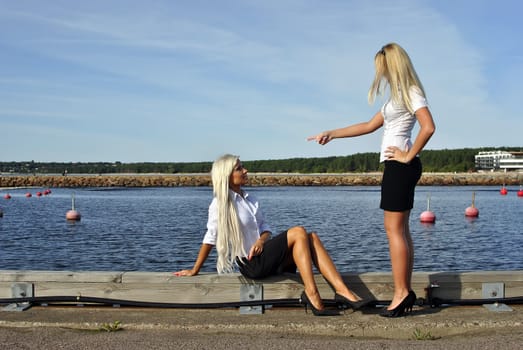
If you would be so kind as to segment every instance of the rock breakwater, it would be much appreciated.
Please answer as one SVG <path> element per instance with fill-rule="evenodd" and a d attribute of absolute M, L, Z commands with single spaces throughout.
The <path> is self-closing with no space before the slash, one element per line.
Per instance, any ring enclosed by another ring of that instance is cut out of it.
<path fill-rule="evenodd" d="M 67 176 L 51 175 L 4 175 L 0 177 L 0 188 L 35 187 L 58 188 L 104 187 L 167 187 L 190 186 L 211 186 L 210 174 L 127 174 L 123 175 L 117 174 L 109 175 L 71 175 Z M 381 173 L 356 173 L 334 174 L 280 174 L 250 173 L 250 186 L 375 186 L 381 183 Z M 456 186 L 479 185 L 497 185 L 518 186 L 523 184 L 523 173 L 514 172 L 506 173 L 497 173 L 424 173 L 419 183 L 421 185 Z"/>

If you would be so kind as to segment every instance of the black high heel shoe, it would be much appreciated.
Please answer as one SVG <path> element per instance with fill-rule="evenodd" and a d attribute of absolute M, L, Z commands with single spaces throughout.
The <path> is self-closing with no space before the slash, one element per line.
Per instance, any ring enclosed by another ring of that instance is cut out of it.
<path fill-rule="evenodd" d="M 416 295 L 413 291 L 409 291 L 409 293 L 401 302 L 397 307 L 391 310 L 389 310 L 385 308 L 380 314 L 381 315 L 379 316 L 392 318 L 399 317 L 403 316 L 412 311 L 412 308 L 416 301 Z"/>
<path fill-rule="evenodd" d="M 311 307 L 312 313 L 316 316 L 338 316 L 341 314 L 335 310 L 330 310 L 326 309 L 320 310 L 315 307 L 311 302 L 304 291 L 303 291 L 300 298 L 300 302 L 301 304 L 305 304 L 305 311 L 307 311 L 307 306 Z"/>
<path fill-rule="evenodd" d="M 335 293 L 335 295 L 334 299 L 339 308 L 344 310 L 350 308 L 355 311 L 360 309 L 369 304 L 370 301 L 362 300 L 356 301 L 352 301 L 345 297 L 337 293 Z"/>

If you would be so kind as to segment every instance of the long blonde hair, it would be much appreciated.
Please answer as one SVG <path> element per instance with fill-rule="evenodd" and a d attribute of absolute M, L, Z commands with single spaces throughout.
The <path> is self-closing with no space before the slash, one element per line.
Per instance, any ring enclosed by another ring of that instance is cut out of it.
<path fill-rule="evenodd" d="M 405 105 L 409 112 L 414 113 L 409 93 L 410 87 L 417 87 L 422 95 L 425 96 L 424 90 L 411 61 L 407 53 L 402 47 L 395 43 L 389 43 L 384 46 L 375 54 L 375 77 L 368 93 L 368 100 L 371 105 L 374 102 L 376 95 L 381 95 L 385 86 L 388 84 L 390 88 L 392 100 L 397 103 Z"/>
<path fill-rule="evenodd" d="M 213 188 L 213 196 L 217 199 L 218 209 L 218 222 L 216 248 L 217 250 L 217 269 L 218 273 L 232 272 L 234 265 L 236 256 L 246 256 L 243 245 L 243 235 L 240 228 L 237 211 L 232 196 L 230 195 L 229 182 L 230 177 L 240 157 L 229 154 L 226 154 L 215 160 L 212 167 L 211 173 Z"/>

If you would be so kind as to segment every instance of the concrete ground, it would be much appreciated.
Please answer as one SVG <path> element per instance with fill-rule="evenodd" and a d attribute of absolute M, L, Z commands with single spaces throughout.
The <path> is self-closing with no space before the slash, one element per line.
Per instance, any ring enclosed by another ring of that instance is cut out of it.
<path fill-rule="evenodd" d="M 36 306 L 22 312 L 0 311 L 0 349 L 16 350 L 21 349 L 122 349 L 126 350 L 147 349 L 337 349 L 355 348 L 362 349 L 523 349 L 523 305 L 511 305 L 512 311 L 496 312 L 481 306 L 455 306 L 443 308 L 416 307 L 410 316 L 394 319 L 388 319 L 378 316 L 379 309 L 371 308 L 356 312 L 348 311 L 338 317 L 316 317 L 298 307 L 275 307 L 268 309 L 261 315 L 243 315 L 236 309 L 164 309 L 97 306 L 75 306 Z"/>

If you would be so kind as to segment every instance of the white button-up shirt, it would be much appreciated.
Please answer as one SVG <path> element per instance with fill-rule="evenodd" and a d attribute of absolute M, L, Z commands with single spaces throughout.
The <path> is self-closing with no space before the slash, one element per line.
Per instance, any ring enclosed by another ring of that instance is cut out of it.
<path fill-rule="evenodd" d="M 395 146 L 403 151 L 412 148 L 411 133 L 416 121 L 415 114 L 409 112 L 409 111 L 405 105 L 396 103 L 391 99 L 382 106 L 381 110 L 384 120 L 384 130 L 381 147 L 380 162 L 386 161 L 385 150 L 390 146 Z M 426 98 L 422 95 L 420 90 L 416 87 L 411 87 L 409 91 L 412 107 L 414 111 L 427 106 Z"/>
<path fill-rule="evenodd" d="M 251 248 L 263 232 L 267 231 L 272 232 L 268 224 L 267 224 L 260 208 L 258 200 L 253 196 L 245 192 L 243 197 L 230 189 L 229 195 L 233 198 L 238 213 L 240 229 L 243 234 L 243 244 L 245 253 L 248 254 Z M 207 231 L 202 242 L 207 244 L 216 245 L 218 230 L 218 203 L 216 198 L 213 199 L 209 207 L 209 213 L 207 225 Z"/>

